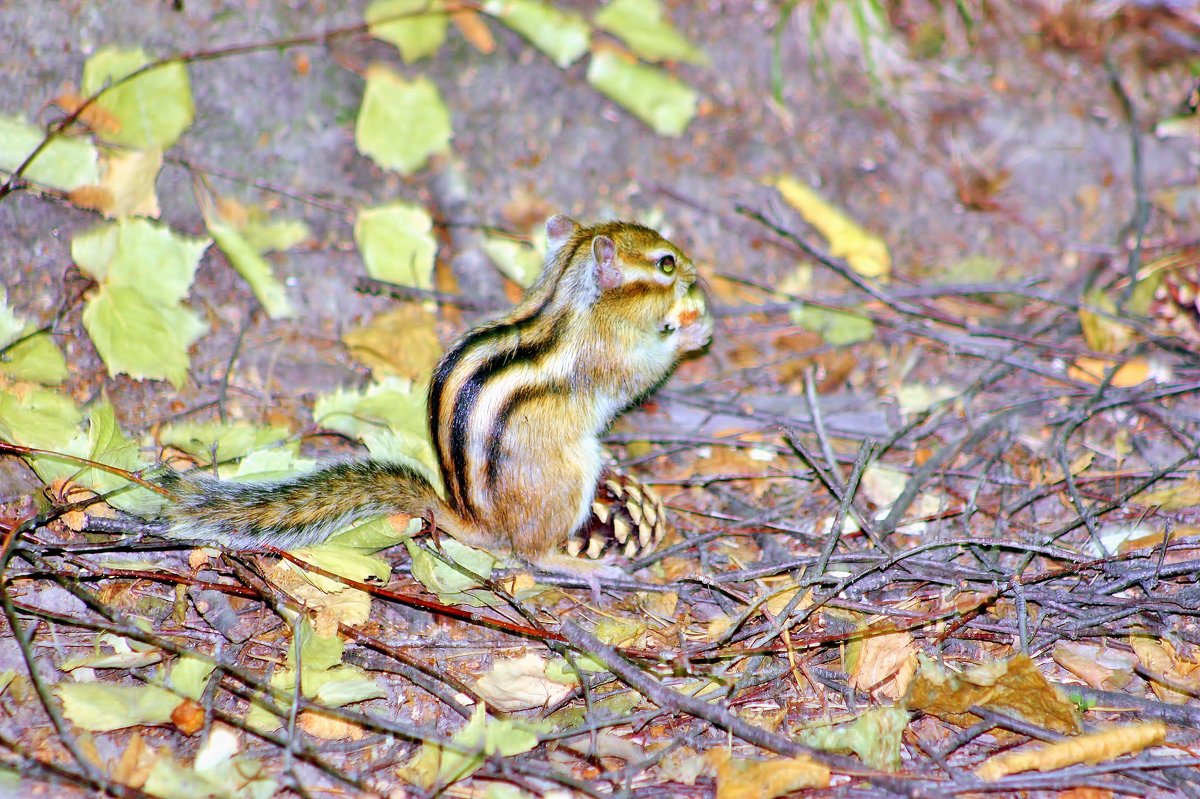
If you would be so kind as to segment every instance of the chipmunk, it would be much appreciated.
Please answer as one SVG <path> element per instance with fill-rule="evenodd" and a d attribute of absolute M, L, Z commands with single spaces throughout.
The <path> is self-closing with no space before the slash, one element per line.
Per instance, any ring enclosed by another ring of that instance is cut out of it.
<path fill-rule="evenodd" d="M 656 232 L 635 223 L 613 222 L 587 227 L 559 214 L 546 222 L 548 249 L 543 271 L 519 304 L 501 318 L 469 330 L 448 349 L 435 369 L 428 391 L 429 427 L 444 490 L 443 498 L 424 475 L 408 465 L 371 459 L 337 463 L 286 480 L 260 483 L 229 482 L 195 472 L 170 472 L 159 480 L 176 498 L 165 510 L 172 537 L 209 539 L 237 548 L 294 547 L 317 543 L 361 518 L 396 513 L 423 517 L 465 544 L 511 554 L 539 566 L 563 566 L 562 544 L 588 521 L 601 472 L 600 436 L 618 414 L 662 383 L 683 354 L 706 346 L 713 324 L 691 260 Z"/>

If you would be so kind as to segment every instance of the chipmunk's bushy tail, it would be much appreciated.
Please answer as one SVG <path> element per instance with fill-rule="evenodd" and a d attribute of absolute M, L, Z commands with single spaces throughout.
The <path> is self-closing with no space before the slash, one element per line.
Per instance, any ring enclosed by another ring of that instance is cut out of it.
<path fill-rule="evenodd" d="M 164 510 L 170 537 L 209 541 L 241 550 L 267 546 L 288 549 L 317 543 L 355 522 L 368 517 L 398 513 L 421 516 L 433 513 L 440 524 L 458 518 L 444 502 L 424 475 L 406 464 L 369 460 L 336 463 L 289 479 L 265 482 L 238 482 L 223 480 L 194 471 L 183 473 L 171 471 L 159 478 L 159 483 L 175 496 Z"/>

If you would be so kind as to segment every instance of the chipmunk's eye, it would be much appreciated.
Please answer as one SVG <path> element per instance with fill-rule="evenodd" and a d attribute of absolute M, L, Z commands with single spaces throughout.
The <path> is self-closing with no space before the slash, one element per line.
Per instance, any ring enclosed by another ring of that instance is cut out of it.
<path fill-rule="evenodd" d="M 661 257 L 657 262 L 657 268 L 662 272 L 667 275 L 673 274 L 676 265 L 675 256 L 668 254 Z"/>

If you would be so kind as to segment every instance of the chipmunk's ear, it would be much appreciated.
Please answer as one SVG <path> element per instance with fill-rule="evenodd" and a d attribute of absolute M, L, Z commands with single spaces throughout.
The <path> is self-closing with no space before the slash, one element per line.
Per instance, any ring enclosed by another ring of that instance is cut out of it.
<path fill-rule="evenodd" d="M 615 264 L 616 258 L 616 246 L 614 240 L 606 235 L 596 235 L 592 241 L 592 252 L 595 263 L 595 273 L 597 284 L 602 291 L 615 288 L 622 283 L 622 274 Z"/>
<path fill-rule="evenodd" d="M 557 214 L 548 218 L 545 224 L 547 239 L 547 256 L 552 255 L 564 245 L 579 228 L 578 222 L 562 214 Z"/>

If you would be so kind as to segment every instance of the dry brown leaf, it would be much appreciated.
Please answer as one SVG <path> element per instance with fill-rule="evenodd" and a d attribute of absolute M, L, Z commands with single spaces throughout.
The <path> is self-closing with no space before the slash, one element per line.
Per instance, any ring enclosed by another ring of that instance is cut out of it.
<path fill-rule="evenodd" d="M 1197 664 L 1181 659 L 1169 641 L 1142 635 L 1130 635 L 1129 642 L 1142 665 L 1150 672 L 1172 682 L 1191 689 L 1193 692 L 1200 691 L 1200 674 L 1195 673 Z M 1150 680 L 1150 686 L 1161 701 L 1173 704 L 1185 704 L 1191 699 L 1188 693 L 1177 691 L 1157 681 Z"/>
<path fill-rule="evenodd" d="M 477 12 L 469 9 L 463 9 L 450 13 L 450 19 L 466 40 L 480 52 L 484 54 L 490 54 L 495 50 L 496 44 L 490 29 Z"/>
<path fill-rule="evenodd" d="M 1032 770 L 1049 771 L 1081 763 L 1096 764 L 1160 744 L 1165 740 L 1167 728 L 1164 723 L 1156 721 L 1137 724 L 1112 727 L 1099 732 L 1084 735 L 1027 751 L 1023 750 L 1005 753 L 988 759 L 975 770 L 976 776 L 984 780 L 993 781 L 1009 774 Z"/>
<path fill-rule="evenodd" d="M 496 659 L 490 671 L 483 675 L 474 685 L 477 693 L 495 707 L 507 711 L 514 711 L 545 707 L 555 704 L 573 691 L 576 686 L 553 681 L 546 676 L 547 661 L 536 653 L 529 653 L 522 657 L 514 659 Z"/>
<path fill-rule="evenodd" d="M 1046 679 L 1027 655 L 1020 654 L 1006 661 L 997 661 L 960 673 L 951 671 L 920 655 L 920 668 L 910 684 L 905 701 L 909 710 L 920 710 L 964 728 L 980 720 L 967 709 L 977 705 L 1008 713 L 1015 713 L 1027 721 L 1064 734 L 1074 734 L 1080 730 L 1077 706 L 1064 697 L 1059 690 Z"/>
<path fill-rule="evenodd" d="M 729 474 L 757 476 L 765 476 L 772 473 L 777 456 L 769 450 L 754 448 L 712 446 L 705 457 L 700 458 L 693 462 L 692 474 L 701 475 L 725 475 Z M 754 496 L 761 498 L 771 485 L 770 480 L 750 479 L 744 482 Z"/>
<path fill-rule="evenodd" d="M 266 575 L 276 586 L 313 613 L 312 620 L 314 631 L 321 636 L 333 636 L 337 634 L 339 623 L 355 627 L 365 624 L 370 614 L 371 598 L 369 594 L 358 589 L 338 584 L 340 591 L 326 592 L 314 584 L 314 580 L 329 580 L 318 575 L 312 575 L 313 580 L 306 578 L 304 570 L 286 561 L 273 561 L 265 568 Z"/>
<path fill-rule="evenodd" d="M 1061 642 L 1054 647 L 1052 656 L 1056 663 L 1093 688 L 1116 691 L 1122 690 L 1131 681 L 1136 658 L 1127 653 L 1102 647 L 1074 642 Z"/>
<path fill-rule="evenodd" d="M 734 758 L 724 749 L 714 749 L 705 753 L 706 760 L 716 774 L 716 799 L 770 799 L 808 788 L 825 788 L 830 786 L 830 769 L 806 757 L 772 759 L 763 761 Z"/>
<path fill-rule="evenodd" d="M 897 699 L 905 694 L 917 667 L 916 645 L 912 635 L 907 631 L 874 635 L 856 640 L 849 650 L 854 654 L 849 683 L 852 689 L 877 693 L 890 699 Z"/>
<path fill-rule="evenodd" d="M 434 315 L 417 303 L 406 303 L 376 316 L 369 324 L 346 333 L 343 337 L 343 341 L 353 356 L 373 370 L 376 374 L 395 374 L 417 382 L 429 379 L 442 351 L 435 332 Z"/>
<path fill-rule="evenodd" d="M 146 743 L 140 732 L 135 729 L 130 737 L 129 741 L 113 768 L 110 776 L 115 783 L 139 790 L 144 784 L 157 758 L 155 750 Z"/>
<path fill-rule="evenodd" d="M 357 741 L 362 739 L 365 734 L 361 727 L 353 723 L 312 711 L 302 711 L 297 718 L 297 725 L 307 733 L 323 740 L 344 740 Z"/>

